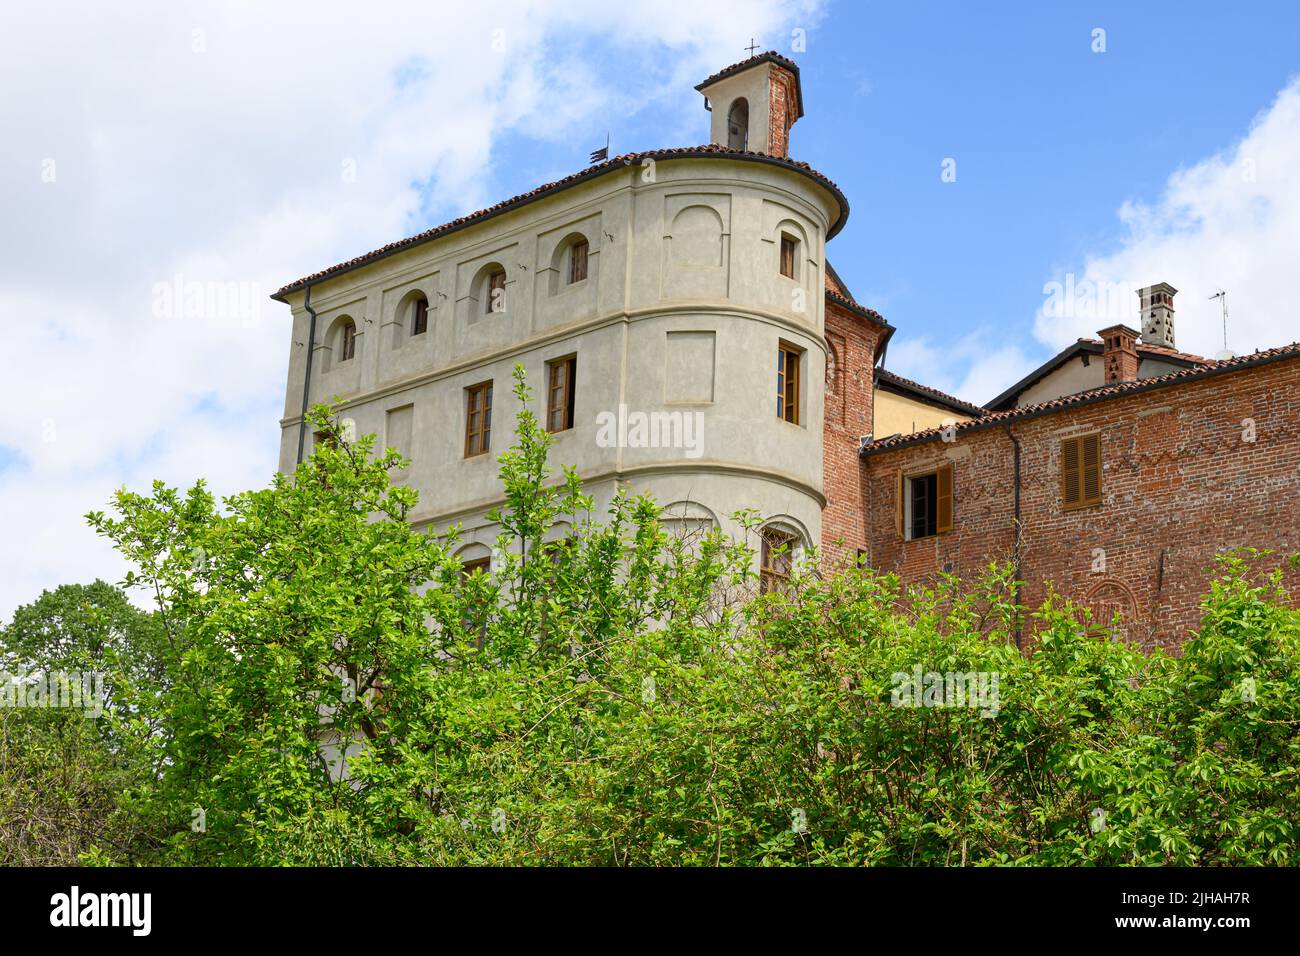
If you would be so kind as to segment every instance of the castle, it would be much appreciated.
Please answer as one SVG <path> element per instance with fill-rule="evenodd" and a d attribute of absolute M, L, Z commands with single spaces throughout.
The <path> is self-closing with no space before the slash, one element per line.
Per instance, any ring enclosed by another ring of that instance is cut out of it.
<path fill-rule="evenodd" d="M 826 258 L 826 243 L 845 227 L 850 204 L 833 181 L 787 154 L 791 127 L 804 113 L 799 67 L 770 51 L 717 72 L 698 86 L 711 117 L 711 143 L 624 155 L 285 285 L 272 298 L 290 305 L 293 325 L 279 465 L 288 472 L 311 450 L 305 409 L 338 396 L 345 416 L 412 461 L 399 477 L 421 493 L 415 524 L 439 530 L 459 524 L 466 569 L 489 567 L 497 529 L 486 516 L 501 501 L 495 458 L 507 445 L 516 407 L 511 368 L 522 363 L 554 442 L 553 459 L 575 467 L 600 509 L 622 485 L 654 496 L 674 531 L 713 527 L 740 536 L 734 512 L 751 508 L 762 517 L 756 565 L 764 588 L 778 586 L 802 551 L 816 544 L 827 567 L 853 560 L 921 582 L 942 572 L 975 575 L 991 560 L 1013 561 L 1031 607 L 1054 586 L 1144 646 L 1176 647 L 1199 617 L 1196 606 L 1216 552 L 1240 546 L 1300 551 L 1300 344 L 1219 361 L 1181 353 L 1174 346 L 1174 288 L 1163 282 L 1140 291 L 1138 330 L 1117 324 L 1067 349 L 983 407 L 887 372 L 883 363 L 894 327 L 857 300 Z"/>

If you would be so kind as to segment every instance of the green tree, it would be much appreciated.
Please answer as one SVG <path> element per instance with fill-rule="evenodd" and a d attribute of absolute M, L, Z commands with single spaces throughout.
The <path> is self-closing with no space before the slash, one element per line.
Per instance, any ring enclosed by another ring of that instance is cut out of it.
<path fill-rule="evenodd" d="M 550 446 L 517 370 L 520 413 L 513 446 L 499 458 L 504 500 L 491 572 L 466 575 L 456 557 L 458 533 L 434 536 L 410 524 L 415 492 L 388 479 L 401 457 L 366 437 L 350 442 L 324 406 L 310 415 L 327 440 L 292 474 L 218 504 L 201 483 L 183 495 L 158 483 L 148 496 L 119 491 L 114 516 L 89 518 L 139 569 L 130 580 L 158 598 L 161 658 L 155 684 L 139 676 L 129 706 L 153 751 L 154 779 L 140 788 L 139 813 L 167 834 L 155 859 L 178 863 L 331 864 L 891 865 L 1296 863 L 1297 629 L 1300 617 L 1275 577 L 1258 579 L 1244 559 L 1229 557 L 1206 599 L 1204 627 L 1182 656 L 1141 655 L 1120 641 L 1100 639 L 1082 611 L 1053 595 L 1032 616 L 1036 651 L 1021 655 L 1011 634 L 1024 617 L 1010 569 L 992 565 L 980 581 L 941 580 L 905 589 L 896 577 L 857 567 L 823 578 L 812 554 L 781 592 L 757 596 L 751 547 L 713 533 L 682 540 L 664 529 L 653 501 L 621 492 L 601 515 L 571 469 L 554 475 L 547 463 Z M 977 701 L 946 698 L 948 675 L 984 676 Z M 935 699 L 901 692 L 916 673 L 942 676 Z"/>
<path fill-rule="evenodd" d="M 42 594 L 34 603 L 19 608 L 8 625 L 0 629 L 0 670 L 12 693 L 29 694 L 29 679 L 42 682 L 68 676 L 106 696 L 106 710 L 95 716 L 88 700 L 83 708 L 7 707 L 0 709 L 0 864 L 74 864 L 82 854 L 101 850 L 131 857 L 147 850 L 148 832 L 133 808 L 134 799 L 151 785 L 158 768 L 152 761 L 152 741 L 160 731 L 151 699 L 167 685 L 161 629 L 154 615 L 134 608 L 119 589 L 98 580 L 91 585 L 65 585 Z"/>

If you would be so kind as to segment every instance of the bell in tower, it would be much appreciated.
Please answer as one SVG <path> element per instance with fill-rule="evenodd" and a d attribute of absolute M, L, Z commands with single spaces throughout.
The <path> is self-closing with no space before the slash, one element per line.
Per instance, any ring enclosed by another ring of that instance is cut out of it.
<path fill-rule="evenodd" d="M 735 64 L 710 77 L 695 88 L 706 96 L 706 107 L 712 112 L 711 143 L 733 149 L 760 152 L 784 158 L 788 156 L 789 129 L 804 114 L 798 66 L 789 59 L 770 50 Z"/>

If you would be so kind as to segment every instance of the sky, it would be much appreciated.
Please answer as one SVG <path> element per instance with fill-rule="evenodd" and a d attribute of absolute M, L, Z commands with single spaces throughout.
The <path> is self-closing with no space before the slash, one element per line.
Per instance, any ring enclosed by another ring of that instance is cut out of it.
<path fill-rule="evenodd" d="M 126 567 L 83 520 L 121 486 L 145 491 L 155 478 L 185 488 L 202 476 L 219 495 L 267 485 L 275 468 L 290 338 L 287 308 L 266 297 L 287 281 L 579 170 L 609 134 L 613 153 L 707 142 L 708 118 L 694 84 L 758 46 L 792 56 L 801 66 L 806 114 L 791 131 L 791 153 L 837 182 L 851 200 L 851 217 L 827 253 L 856 298 L 898 327 L 886 360 L 893 371 L 983 403 L 1073 340 L 1118 321 L 1137 324 L 1135 289 L 1162 280 L 1176 286 L 1178 347 L 1213 356 L 1225 346 L 1217 289 L 1228 289 L 1228 348 L 1239 354 L 1300 339 L 1300 326 L 1284 285 L 1300 272 L 1300 7 L 1285 3 L 930 2 L 822 0 L 443 3 L 67 3 L 6 0 L 0 24 L 0 324 L 6 345 L 0 385 L 0 619 L 59 583 L 120 579 Z"/>

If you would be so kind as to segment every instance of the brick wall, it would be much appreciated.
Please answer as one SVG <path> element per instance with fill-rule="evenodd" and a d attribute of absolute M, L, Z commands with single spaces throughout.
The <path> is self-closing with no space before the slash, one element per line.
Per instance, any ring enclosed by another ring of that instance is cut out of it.
<path fill-rule="evenodd" d="M 841 307 L 828 299 L 826 303 L 825 330 L 828 352 L 823 441 L 824 470 L 823 489 L 828 501 L 822 515 L 822 550 L 826 565 L 833 567 L 856 556 L 857 550 L 866 547 L 865 527 L 867 511 L 864 495 L 863 472 L 858 453 L 860 438 L 872 432 L 873 369 L 875 364 L 876 344 L 883 328 Z"/>
<path fill-rule="evenodd" d="M 1300 358 L 1290 358 L 1262 366 L 1107 400 L 1009 424 L 1021 447 L 1021 579 L 1027 583 L 1022 598 L 1031 609 L 1043 601 L 1048 581 L 1059 591 L 1106 617 L 1120 610 L 1126 636 L 1136 644 L 1175 649 L 1199 623 L 1198 604 L 1216 553 L 1244 545 L 1286 553 L 1300 551 Z M 863 461 L 869 561 L 877 569 L 900 572 L 906 582 L 919 581 L 945 569 L 964 576 L 976 575 L 987 561 L 1013 555 L 1013 444 L 1002 426 L 957 434 L 953 443 L 937 442 L 869 454 Z M 954 465 L 954 521 L 951 533 L 913 541 L 899 540 L 895 515 L 899 472 L 920 470 L 947 461 Z M 1061 508 L 1060 439 L 1093 431 L 1102 435 L 1102 505 L 1068 513 Z M 1300 595 L 1300 573 L 1290 572 L 1286 585 Z"/>
<path fill-rule="evenodd" d="M 786 158 L 788 154 L 788 139 L 789 129 L 796 117 L 797 105 L 794 94 L 795 84 L 793 74 L 783 68 L 773 65 L 770 68 L 769 91 L 769 154 Z"/>

